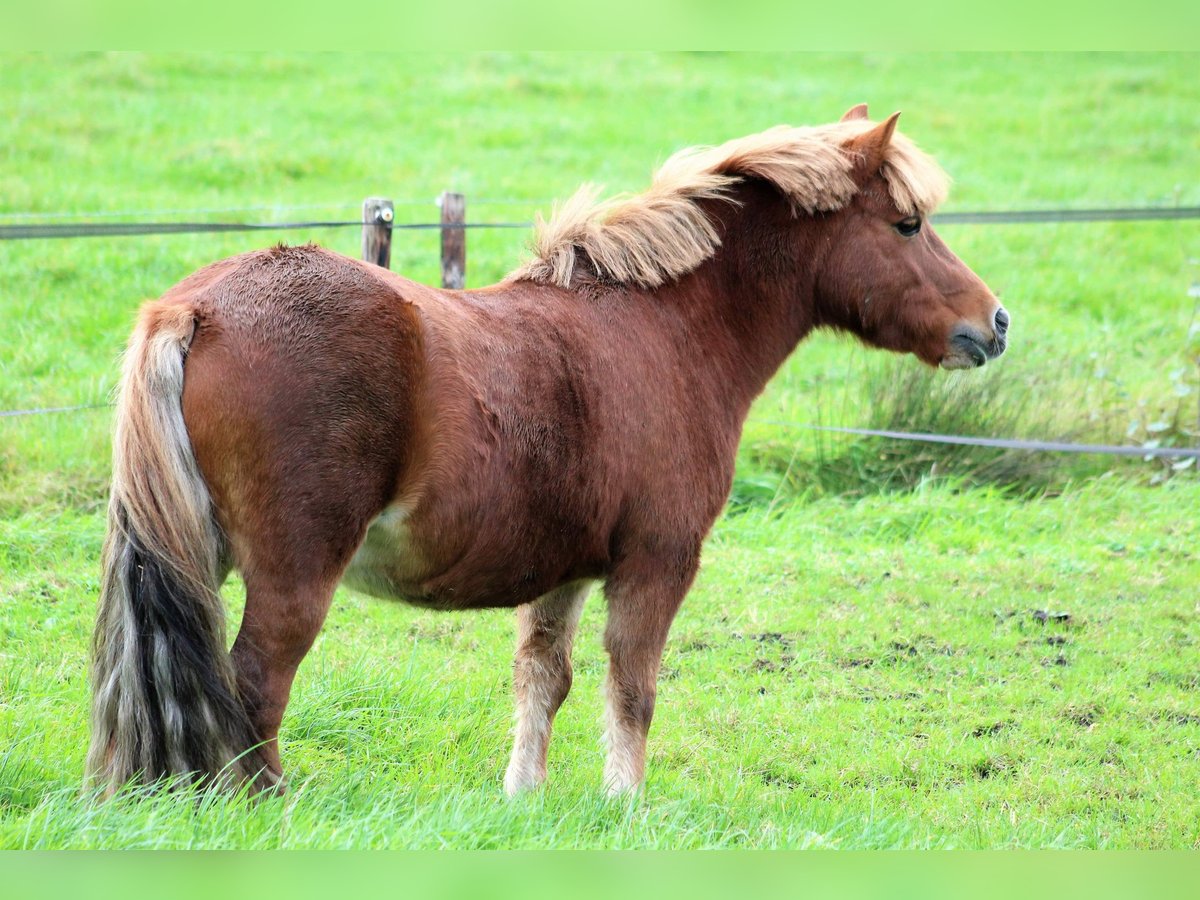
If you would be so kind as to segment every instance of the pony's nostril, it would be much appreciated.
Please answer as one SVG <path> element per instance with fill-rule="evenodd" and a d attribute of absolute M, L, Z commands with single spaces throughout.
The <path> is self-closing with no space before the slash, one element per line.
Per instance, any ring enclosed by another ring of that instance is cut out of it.
<path fill-rule="evenodd" d="M 994 326 L 997 333 L 1002 336 L 1006 333 L 1010 323 L 1010 316 L 1003 307 L 999 307 L 996 312 L 994 318 Z"/>

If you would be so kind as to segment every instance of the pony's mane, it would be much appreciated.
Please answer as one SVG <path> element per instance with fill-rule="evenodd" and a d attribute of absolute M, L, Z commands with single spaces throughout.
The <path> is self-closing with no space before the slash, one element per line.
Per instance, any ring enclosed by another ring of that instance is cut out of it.
<path fill-rule="evenodd" d="M 816 127 L 780 126 L 717 146 L 685 149 L 671 156 L 655 174 L 649 189 L 641 194 L 599 201 L 599 188 L 587 183 L 568 201 L 555 207 L 548 223 L 538 216 L 533 243 L 534 258 L 512 273 L 509 278 L 570 287 L 579 255 L 586 256 L 597 276 L 607 281 L 652 288 L 690 272 L 714 254 L 721 241 L 715 227 L 697 201 L 729 198 L 729 188 L 746 177 L 760 178 L 774 185 L 788 200 L 795 215 L 842 209 L 858 189 L 851 175 L 855 160 L 844 148 L 845 143 L 877 126 L 866 119 L 857 119 Z M 944 200 L 949 180 L 937 164 L 897 131 L 887 147 L 882 170 L 892 199 L 903 215 L 928 214 Z"/>

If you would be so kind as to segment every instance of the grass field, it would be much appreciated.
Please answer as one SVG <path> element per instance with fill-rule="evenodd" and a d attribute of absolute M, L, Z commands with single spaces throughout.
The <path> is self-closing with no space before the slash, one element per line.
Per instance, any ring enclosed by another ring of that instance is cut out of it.
<path fill-rule="evenodd" d="M 0 847 L 805 847 L 1200 847 L 1195 788 L 1200 761 L 1200 480 L 1160 464 L 952 453 L 825 437 L 785 423 L 880 424 L 1015 436 L 1196 443 L 1198 329 L 1189 288 L 1200 279 L 1200 227 L 1195 222 L 942 227 L 945 240 L 997 290 L 1015 318 L 1010 353 L 989 372 L 944 376 L 821 334 L 798 350 L 757 404 L 746 432 L 732 504 L 707 545 L 704 568 L 668 642 L 644 796 L 611 802 L 599 793 L 603 599 L 590 600 L 577 645 L 575 689 L 558 719 L 547 788 L 511 803 L 499 789 L 508 747 L 511 614 L 434 615 L 339 592 L 323 635 L 302 669 L 282 734 L 291 795 L 254 805 L 220 798 L 126 796 L 99 806 L 79 797 L 86 737 L 86 650 L 98 585 L 111 418 L 108 410 L 0 419 Z M 524 221 L 586 180 L 637 191 L 669 151 L 778 124 L 826 121 L 865 99 L 876 115 L 903 108 L 902 126 L 956 177 L 949 209 L 1200 204 L 1200 88 L 1196 55 L 987 56 L 502 55 L 389 57 L 206 55 L 7 56 L 0 67 L 0 114 L 11 126 L 0 151 L 0 224 L 70 211 L 78 218 L 252 220 L 354 218 L 364 195 L 395 197 L 399 222 L 431 221 L 440 190 L 466 192 L 469 220 Z M 356 229 L 298 233 L 0 242 L 0 410 L 104 401 L 138 303 L 210 260 L 279 239 L 308 239 L 356 255 Z M 490 284 L 522 259 L 524 232 L 471 232 L 468 285 Z M 437 281 L 436 237 L 404 232 L 393 249 L 393 267 L 421 281 Z M 226 586 L 235 628 L 240 586 Z"/>

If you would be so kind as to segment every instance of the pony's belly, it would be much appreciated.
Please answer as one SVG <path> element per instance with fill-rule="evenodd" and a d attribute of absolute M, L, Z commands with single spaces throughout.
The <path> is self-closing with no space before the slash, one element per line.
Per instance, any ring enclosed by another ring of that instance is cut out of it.
<path fill-rule="evenodd" d="M 444 610 L 514 606 L 535 598 L 540 592 L 491 561 L 479 560 L 469 547 L 449 570 L 445 570 L 424 560 L 413 537 L 410 510 L 400 504 L 387 509 L 369 526 L 363 542 L 352 559 L 341 580 L 347 587 L 380 599 L 399 601 L 419 607 Z"/>
<path fill-rule="evenodd" d="M 402 505 L 391 506 L 370 524 L 362 544 L 354 555 L 341 581 L 349 588 L 382 599 L 400 601 L 411 605 L 442 610 L 512 607 L 533 600 L 567 580 L 597 576 L 593 571 L 571 571 L 564 575 L 540 571 L 526 563 L 539 555 L 525 547 L 511 546 L 507 552 L 468 543 L 447 568 L 422 558 L 419 541 L 414 539 L 410 510 Z"/>
<path fill-rule="evenodd" d="M 342 578 L 344 584 L 353 589 L 381 599 L 396 600 L 416 605 L 432 605 L 421 589 L 422 573 L 414 552 L 408 522 L 410 510 L 398 504 L 387 509 L 370 524 L 363 542 L 352 559 Z"/>

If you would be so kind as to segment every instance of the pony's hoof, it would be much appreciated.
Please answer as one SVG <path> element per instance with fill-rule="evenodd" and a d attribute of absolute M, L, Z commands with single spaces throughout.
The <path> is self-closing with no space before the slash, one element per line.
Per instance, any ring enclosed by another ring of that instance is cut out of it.
<path fill-rule="evenodd" d="M 626 799 L 632 797 L 640 792 L 642 788 L 642 782 L 621 782 L 611 779 L 605 781 L 604 788 L 604 792 L 607 797 L 611 799 Z"/>
<path fill-rule="evenodd" d="M 281 774 L 268 768 L 261 771 L 253 781 L 250 792 L 255 799 L 264 799 L 285 795 L 289 788 L 289 781 Z"/>
<path fill-rule="evenodd" d="M 545 780 L 545 775 L 538 776 L 523 772 L 510 769 L 506 774 L 504 781 L 504 789 L 506 794 L 510 799 L 522 794 L 526 794 L 541 787 Z"/>

